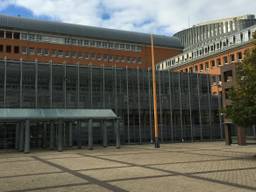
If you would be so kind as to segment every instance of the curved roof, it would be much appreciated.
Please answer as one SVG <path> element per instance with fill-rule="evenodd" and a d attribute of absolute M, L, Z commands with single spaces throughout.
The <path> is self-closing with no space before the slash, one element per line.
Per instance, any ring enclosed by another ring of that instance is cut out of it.
<path fill-rule="evenodd" d="M 126 31 L 111 29 L 96 27 L 80 25 L 57 22 L 37 20 L 10 16 L 0 15 L 0 27 L 21 30 L 38 32 L 65 35 L 75 36 L 89 38 L 101 39 L 117 41 L 122 41 L 134 43 L 150 44 L 150 34 L 135 32 Z M 182 49 L 183 48 L 178 38 L 161 35 L 154 35 L 154 44 L 157 46 Z"/>

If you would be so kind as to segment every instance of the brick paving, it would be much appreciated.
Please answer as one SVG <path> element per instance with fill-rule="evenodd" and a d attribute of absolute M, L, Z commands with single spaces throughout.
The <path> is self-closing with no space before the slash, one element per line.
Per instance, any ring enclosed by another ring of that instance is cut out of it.
<path fill-rule="evenodd" d="M 12 151 L 0 151 L 0 192 L 51 191 L 49 192 L 74 191 L 90 191 L 94 192 L 101 191 L 164 191 L 180 192 L 184 191 L 197 192 L 201 191 L 208 192 L 212 191 L 235 192 L 256 191 L 256 145 L 240 146 L 235 145 L 229 146 L 225 146 L 223 142 L 213 142 L 203 143 L 162 144 L 160 149 L 154 149 L 152 145 L 138 145 L 122 146 L 121 150 L 113 147 L 104 148 L 98 147 L 91 151 L 85 148 L 80 150 L 74 149 L 65 151 L 60 153 L 53 151 L 32 151 L 32 153 L 26 155 Z"/>

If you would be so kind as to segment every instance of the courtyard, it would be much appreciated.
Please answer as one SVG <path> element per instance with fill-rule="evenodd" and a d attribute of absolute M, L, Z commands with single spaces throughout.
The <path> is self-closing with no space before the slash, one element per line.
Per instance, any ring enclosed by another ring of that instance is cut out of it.
<path fill-rule="evenodd" d="M 48 151 L 32 151 L 32 153 L 26 155 L 12 151 L 0 151 L 0 192 L 47 191 L 51 192 L 64 191 L 137 191 L 170 191 L 174 192 L 179 191 L 193 191 L 197 192 L 202 191 L 206 192 L 215 191 L 221 192 L 256 191 L 256 145 L 239 146 L 235 145 L 225 146 L 223 142 L 202 142 L 199 143 L 162 144 L 160 149 L 153 148 L 153 145 L 131 145 L 121 146 L 120 150 L 113 147 L 103 148 L 99 146 L 93 150 L 79 149 L 65 150 L 64 152 Z"/>

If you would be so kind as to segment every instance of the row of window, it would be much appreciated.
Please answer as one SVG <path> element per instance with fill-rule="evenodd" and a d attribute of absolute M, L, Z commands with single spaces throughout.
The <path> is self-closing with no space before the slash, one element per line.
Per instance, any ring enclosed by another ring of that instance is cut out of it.
<path fill-rule="evenodd" d="M 68 51 L 58 50 L 49 50 L 44 48 L 22 47 L 21 48 L 21 52 L 19 46 L 13 46 L 9 45 L 3 46 L 5 45 L 0 45 L 0 52 L 11 53 L 19 54 L 20 52 L 24 55 L 30 55 L 47 56 L 63 58 L 71 58 L 78 59 L 93 60 L 109 62 L 126 63 L 140 64 L 143 62 L 142 61 L 141 57 L 136 57 L 120 56 L 104 54 L 93 53 L 85 52 Z"/>
<path fill-rule="evenodd" d="M 255 32 L 256 28 L 251 28 L 240 32 L 234 33 L 233 34 L 226 37 L 222 37 L 218 40 L 214 40 L 214 42 L 204 42 L 204 44 L 197 45 L 190 51 L 185 51 L 184 53 L 169 59 L 160 63 L 158 68 L 161 69 L 170 68 L 190 62 L 191 62 L 196 59 L 204 57 L 211 54 L 218 53 L 221 51 L 226 50 L 235 45 L 239 45 L 246 42 L 250 41 L 252 38 L 253 33 Z"/>
<path fill-rule="evenodd" d="M 9 45 L 3 46 L 5 45 L 0 45 L 0 53 L 4 53 L 2 52 L 8 53 L 12 53 L 19 54 L 20 52 L 20 47 L 18 46 L 13 46 Z"/>
<path fill-rule="evenodd" d="M 62 44 L 79 46 L 90 47 L 101 48 L 112 49 L 128 51 L 140 52 L 142 51 L 142 47 L 140 45 L 128 43 L 122 43 L 118 42 L 106 41 L 90 39 L 82 39 L 66 37 L 48 36 L 50 35 L 32 33 L 28 32 L 16 32 L 0 30 L 0 38 L 15 39 L 27 40 L 31 41 L 44 42 L 56 44 Z"/>
<path fill-rule="evenodd" d="M 235 62 L 239 62 L 243 59 L 243 55 L 242 52 L 239 52 L 235 54 L 231 54 L 228 56 L 223 56 L 222 58 L 218 58 L 214 60 L 211 60 L 209 64 L 209 61 L 205 62 L 204 64 L 202 63 L 193 67 L 192 66 L 184 69 L 180 70 L 180 72 L 207 72 L 209 69 L 210 68 L 218 66 L 222 66 L 223 64 L 227 64 Z"/>

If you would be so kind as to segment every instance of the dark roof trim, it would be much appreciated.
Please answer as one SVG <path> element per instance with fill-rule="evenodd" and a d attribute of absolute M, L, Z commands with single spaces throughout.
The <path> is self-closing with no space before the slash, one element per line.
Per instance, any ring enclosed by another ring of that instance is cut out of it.
<path fill-rule="evenodd" d="M 96 27 L 80 25 L 63 23 L 59 22 L 47 21 L 37 20 L 10 16 L 0 15 L 0 27 L 20 30 L 54 34 L 67 35 L 80 37 L 89 38 L 101 39 L 117 41 L 122 41 L 134 43 L 145 44 L 150 45 L 150 34 L 135 32 L 126 31 L 111 29 Z M 161 35 L 154 35 L 154 42 L 156 46 L 164 47 L 181 49 L 183 48 L 178 38 Z"/>

